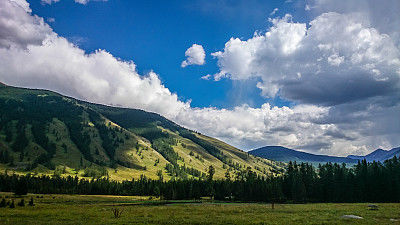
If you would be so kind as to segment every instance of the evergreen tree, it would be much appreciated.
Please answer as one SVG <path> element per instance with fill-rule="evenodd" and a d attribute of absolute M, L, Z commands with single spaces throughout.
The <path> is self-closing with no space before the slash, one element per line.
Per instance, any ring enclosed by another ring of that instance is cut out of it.
<path fill-rule="evenodd" d="M 207 179 L 208 181 L 212 181 L 214 174 L 215 174 L 215 170 L 213 166 L 211 164 L 208 169 Z"/>

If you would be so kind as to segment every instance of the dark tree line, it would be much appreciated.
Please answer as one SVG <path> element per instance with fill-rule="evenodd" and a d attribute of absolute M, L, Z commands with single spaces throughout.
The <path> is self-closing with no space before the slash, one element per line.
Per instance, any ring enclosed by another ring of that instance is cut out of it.
<path fill-rule="evenodd" d="M 359 161 L 355 166 L 349 168 L 344 164 L 330 163 L 319 165 L 317 169 L 306 163 L 298 164 L 290 162 L 287 167 L 287 171 L 281 179 L 282 195 L 277 195 L 278 199 L 289 200 L 296 202 L 400 202 L 400 160 L 395 157 L 382 163 L 378 162 Z"/>
<path fill-rule="evenodd" d="M 137 180 L 119 182 L 106 179 L 80 179 L 76 177 L 44 176 L 37 177 L 28 175 L 22 176 L 4 174 L 0 175 L 0 191 L 5 191 L 40 193 L 89 194 L 124 195 L 145 195 L 160 196 L 164 199 L 198 199 L 203 196 L 210 196 L 217 200 L 254 201 L 269 202 L 400 202 L 400 160 L 395 157 L 382 163 L 361 161 L 351 169 L 343 165 L 328 163 L 315 168 L 309 164 L 303 163 L 299 164 L 290 162 L 284 175 L 276 177 L 265 177 L 259 176 L 249 168 L 231 175 L 227 170 L 224 180 L 213 180 L 214 169 L 210 167 L 207 175 L 200 179 L 186 179 L 165 181 L 148 179 L 144 176 Z"/>

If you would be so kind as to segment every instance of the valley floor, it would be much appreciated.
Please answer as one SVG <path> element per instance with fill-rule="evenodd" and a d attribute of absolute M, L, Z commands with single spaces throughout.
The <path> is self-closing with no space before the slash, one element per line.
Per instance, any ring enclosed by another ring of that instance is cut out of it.
<path fill-rule="evenodd" d="M 15 199 L 16 208 L 0 208 L 0 224 L 8 224 L 12 225 L 25 224 L 131 224 L 250 224 L 400 224 L 400 204 L 377 204 L 380 210 L 372 211 L 367 209 L 367 203 L 347 204 L 276 204 L 275 209 L 271 209 L 271 204 L 228 203 L 181 201 L 169 202 L 169 204 L 148 197 L 102 196 L 58 195 L 37 195 L 30 194 L 24 197 L 26 206 L 17 206 L 20 198 Z M 343 219 L 342 215 L 355 215 L 363 217 L 363 219 Z M 15 197 L 10 193 L 0 193 L 1 198 L 7 196 L 7 201 Z M 119 218 L 114 218 L 113 208 L 123 212 Z M 26 205 L 32 196 L 35 206 Z"/>

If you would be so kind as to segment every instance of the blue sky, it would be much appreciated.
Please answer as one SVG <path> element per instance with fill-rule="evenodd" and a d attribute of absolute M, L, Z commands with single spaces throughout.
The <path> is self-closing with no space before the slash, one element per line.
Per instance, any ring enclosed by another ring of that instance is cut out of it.
<path fill-rule="evenodd" d="M 124 60 L 133 60 L 137 66 L 139 73 L 145 73 L 152 70 L 158 74 L 163 82 L 172 92 L 176 92 L 183 101 L 191 99 L 193 107 L 206 107 L 231 108 L 238 105 L 247 104 L 254 107 L 259 107 L 267 101 L 274 105 L 290 105 L 289 101 L 284 101 L 279 98 L 267 99 L 260 96 L 260 90 L 254 87 L 258 79 L 247 81 L 234 81 L 227 79 L 223 79 L 217 82 L 199 79 L 204 75 L 218 72 L 217 60 L 212 57 L 210 53 L 222 50 L 225 43 L 232 37 L 239 37 L 245 39 L 251 38 L 255 31 L 264 31 L 272 24 L 267 20 L 274 8 L 280 8 L 272 17 L 283 16 L 287 13 L 291 13 L 296 21 L 305 21 L 304 5 L 277 1 L 207 1 L 163 1 L 133 1 L 111 0 L 107 2 L 90 2 L 86 5 L 77 4 L 72 1 L 62 1 L 51 4 L 43 4 L 37 0 L 29 0 L 33 13 L 45 18 L 54 18 L 55 22 L 49 23 L 55 32 L 75 43 L 89 53 L 97 49 L 103 49 Z M 202 66 L 193 65 L 181 69 L 180 64 L 185 58 L 185 50 L 195 43 L 202 45 L 206 52 L 206 64 Z"/>

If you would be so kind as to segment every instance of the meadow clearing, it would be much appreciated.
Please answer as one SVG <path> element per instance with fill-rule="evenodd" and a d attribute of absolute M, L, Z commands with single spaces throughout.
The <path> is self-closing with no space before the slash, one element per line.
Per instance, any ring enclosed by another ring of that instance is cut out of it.
<path fill-rule="evenodd" d="M 201 202 L 187 201 L 171 201 L 167 202 L 148 197 L 126 196 L 94 196 L 72 195 L 47 195 L 29 194 L 23 197 L 25 201 L 25 206 L 18 206 L 21 197 L 16 197 L 9 193 L 0 194 L 8 201 L 14 198 L 15 208 L 0 208 L 0 224 L 18 225 L 33 224 L 400 224 L 400 204 L 393 203 L 377 204 L 380 210 L 367 210 L 368 203 L 346 204 L 333 203 L 309 204 L 278 204 L 272 209 L 271 204 L 210 202 L 206 200 Z M 343 219 L 342 215 L 355 215 L 363 217 L 363 219 Z M 27 206 L 32 196 L 35 206 Z M 115 211 L 122 213 L 117 219 L 114 215 Z"/>

